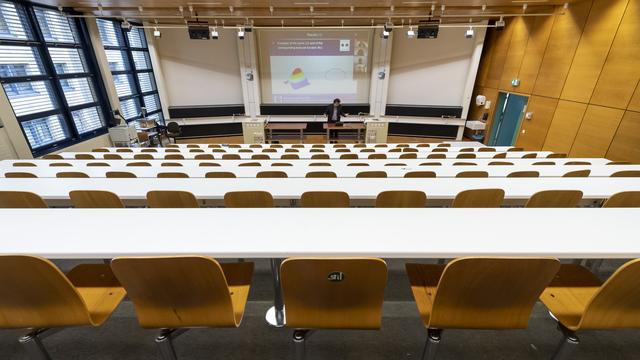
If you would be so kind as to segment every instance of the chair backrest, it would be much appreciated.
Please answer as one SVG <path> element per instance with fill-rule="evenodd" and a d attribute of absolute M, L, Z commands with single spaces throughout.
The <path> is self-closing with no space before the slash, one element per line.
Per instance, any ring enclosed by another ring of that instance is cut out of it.
<path fill-rule="evenodd" d="M 340 159 L 357 159 L 359 158 L 357 154 L 350 153 L 348 154 L 342 154 L 340 157 Z"/>
<path fill-rule="evenodd" d="M 127 167 L 131 166 L 132 167 L 148 167 L 152 166 L 151 163 L 147 162 L 131 162 L 126 164 Z"/>
<path fill-rule="evenodd" d="M 440 166 L 443 164 L 439 162 L 426 162 L 424 163 L 420 163 L 419 166 Z"/>
<path fill-rule="evenodd" d="M 357 173 L 356 177 L 359 178 L 386 178 L 388 174 L 384 171 L 364 171 L 362 172 Z"/>
<path fill-rule="evenodd" d="M 445 159 L 446 157 L 446 155 L 445 154 L 441 154 L 434 153 L 427 155 L 426 159 Z"/>
<path fill-rule="evenodd" d="M 473 153 L 461 153 L 457 155 L 456 158 L 461 159 L 477 158 L 475 157 L 477 156 Z"/>
<path fill-rule="evenodd" d="M 109 152 L 109 149 L 103 148 L 94 148 L 96 149 L 92 149 L 91 152 Z"/>
<path fill-rule="evenodd" d="M 286 153 L 299 153 L 299 150 L 295 148 L 288 148 L 283 151 Z"/>
<path fill-rule="evenodd" d="M 241 158 L 241 156 L 237 154 L 223 154 L 222 157 L 222 159 L 229 160 L 240 160 Z"/>
<path fill-rule="evenodd" d="M 34 167 L 38 166 L 34 163 L 28 162 L 15 162 L 11 165 L 14 167 Z"/>
<path fill-rule="evenodd" d="M 237 327 L 240 323 L 241 317 L 235 315 L 230 288 L 222 268 L 216 260 L 204 257 L 190 256 L 183 257 L 116 258 L 110 263 L 114 273 L 127 292 L 134 305 L 140 326 L 147 328 L 172 328 L 206 326 L 213 327 Z"/>
<path fill-rule="evenodd" d="M 591 170 L 587 169 L 585 170 L 581 170 L 573 171 L 565 173 L 562 177 L 589 177 Z"/>
<path fill-rule="evenodd" d="M 327 154 L 316 154 L 311 156 L 311 159 L 330 159 L 330 156 Z"/>
<path fill-rule="evenodd" d="M 385 191 L 378 194 L 376 201 L 375 206 L 379 208 L 422 208 L 426 206 L 427 197 L 425 193 L 421 191 Z"/>
<path fill-rule="evenodd" d="M 135 154 L 133 158 L 136 159 L 145 159 L 150 160 L 154 159 L 154 156 L 152 154 L 144 153 L 138 153 L 140 154 Z"/>
<path fill-rule="evenodd" d="M 612 275 L 608 279 L 600 288 L 587 304 L 579 325 L 580 329 L 635 328 L 640 327 L 640 286 L 638 286 L 638 280 L 640 277 L 640 259 L 636 259 L 626 263 L 622 266 Z"/>
<path fill-rule="evenodd" d="M 116 152 L 123 153 L 132 153 L 133 151 L 132 149 L 128 148 L 118 148 L 117 147 Z"/>
<path fill-rule="evenodd" d="M 261 171 L 256 174 L 256 178 L 287 178 L 288 176 L 286 172 L 280 171 Z"/>
<path fill-rule="evenodd" d="M 283 145 L 279 144 L 272 144 L 271 143 L 270 148 L 283 148 Z"/>
<path fill-rule="evenodd" d="M 176 160 L 180 160 L 184 159 L 184 156 L 181 154 L 166 154 L 163 158 L 168 160 L 171 159 Z"/>
<path fill-rule="evenodd" d="M 611 177 L 640 177 L 640 171 L 636 170 L 627 170 L 625 171 L 619 171 L 612 174 Z"/>
<path fill-rule="evenodd" d="M 312 163 L 311 163 L 307 166 L 331 166 L 331 163 L 323 162 L 314 162 Z"/>
<path fill-rule="evenodd" d="M 282 159 L 299 159 L 299 155 L 295 154 L 284 154 L 279 158 Z"/>
<path fill-rule="evenodd" d="M 4 175 L 5 178 L 36 178 L 39 177 L 35 174 L 27 172 L 6 172 Z"/>
<path fill-rule="evenodd" d="M 150 208 L 199 208 L 199 203 L 192 193 L 185 191 L 149 191 L 147 194 L 147 203 Z"/>
<path fill-rule="evenodd" d="M 538 162 L 534 162 L 532 165 L 538 166 L 543 165 L 550 166 L 555 165 L 555 162 L 553 161 L 540 161 Z"/>
<path fill-rule="evenodd" d="M 277 153 L 277 150 L 272 148 L 266 148 L 268 149 L 263 149 L 262 152 L 265 153 Z"/>
<path fill-rule="evenodd" d="M 300 206 L 306 208 L 346 208 L 350 206 L 350 200 L 349 196 L 346 192 L 332 191 L 312 191 L 310 192 L 304 192 L 301 197 Z"/>
<path fill-rule="evenodd" d="M 205 178 L 236 178 L 235 174 L 231 172 L 217 171 L 215 172 L 208 172 L 205 174 Z"/>
<path fill-rule="evenodd" d="M 194 159 L 199 160 L 213 160 L 214 158 L 215 157 L 211 154 L 199 154 L 194 156 Z"/>
<path fill-rule="evenodd" d="M 448 152 L 448 149 L 445 147 L 441 147 L 439 146 L 435 148 L 432 151 L 433 153 Z"/>
<path fill-rule="evenodd" d="M 219 144 L 210 144 L 206 147 L 210 149 L 213 148 L 221 148 L 221 145 Z"/>
<path fill-rule="evenodd" d="M 52 167 L 72 167 L 73 165 L 69 163 L 63 162 L 56 162 L 48 164 L 50 165 L 48 166 Z"/>
<path fill-rule="evenodd" d="M 339 153 L 350 153 L 350 149 L 342 148 L 338 148 L 334 150 L 336 151 L 334 152 Z"/>
<path fill-rule="evenodd" d="M 413 153 L 417 153 L 418 151 L 418 149 L 416 148 L 404 147 L 402 151 L 405 152 Z"/>
<path fill-rule="evenodd" d="M 64 274 L 49 260 L 33 256 L 15 255 L 1 255 L 0 260 L 0 321 L 0 328 L 43 328 L 92 324 L 91 319 L 84 301 L 75 288 Z"/>
<path fill-rule="evenodd" d="M 108 191 L 86 190 L 76 190 L 69 193 L 70 200 L 75 208 L 124 208 L 125 206 L 116 194 Z"/>
<path fill-rule="evenodd" d="M 402 152 L 402 148 L 393 148 L 387 151 L 390 153 L 397 153 Z"/>
<path fill-rule="evenodd" d="M 203 153 L 206 152 L 202 149 L 189 149 L 189 153 Z"/>
<path fill-rule="evenodd" d="M 90 162 L 85 165 L 88 167 L 110 167 L 110 165 L 109 163 L 101 162 Z"/>
<path fill-rule="evenodd" d="M 262 145 L 258 144 L 251 144 L 250 143 L 249 148 L 262 148 Z"/>
<path fill-rule="evenodd" d="M 167 131 L 175 134 L 180 132 L 180 127 L 178 123 L 176 122 L 169 122 L 167 125 Z"/>
<path fill-rule="evenodd" d="M 482 147 L 477 149 L 478 152 L 496 152 L 496 149 L 491 147 Z"/>
<path fill-rule="evenodd" d="M 93 155 L 89 154 L 76 154 L 75 157 L 75 159 L 82 160 L 92 160 L 96 158 Z"/>
<path fill-rule="evenodd" d="M 167 148 L 166 150 L 165 148 L 165 153 L 181 153 L 181 150 L 177 148 Z"/>
<path fill-rule="evenodd" d="M 404 143 L 406 144 L 398 144 L 397 143 L 396 148 L 409 148 L 410 146 L 411 145 Z"/>
<path fill-rule="evenodd" d="M 183 166 L 182 163 L 176 162 L 162 162 L 161 165 L 161 167 L 181 167 Z"/>
<path fill-rule="evenodd" d="M 573 190 L 548 190 L 538 192 L 532 195 L 530 199 L 526 203 L 525 207 L 532 208 L 569 208 L 576 207 L 582 199 L 583 191 Z"/>
<path fill-rule="evenodd" d="M 380 259 L 352 258 L 340 259 L 322 258 L 289 258 L 282 263 L 281 270 L 283 298 L 287 313 L 287 327 L 314 329 L 322 328 L 337 329 L 376 329 L 380 328 L 385 285 L 387 280 L 387 268 L 385 262 Z"/>
<path fill-rule="evenodd" d="M 405 173 L 404 177 L 407 178 L 434 178 L 436 177 L 436 173 L 432 171 L 413 171 Z"/>
<path fill-rule="evenodd" d="M 0 208 L 46 208 L 48 207 L 42 198 L 38 195 L 34 193 L 21 191 L 0 191 Z"/>
<path fill-rule="evenodd" d="M 129 172 L 115 171 L 108 171 L 110 172 L 106 172 L 106 177 L 109 178 L 137 178 L 137 176 L 133 173 Z"/>
<path fill-rule="evenodd" d="M 387 158 L 386 154 L 385 154 L 373 153 L 375 154 L 370 154 L 368 157 L 368 159 L 385 159 Z"/>
<path fill-rule="evenodd" d="M 534 305 L 543 291 L 559 270 L 561 264 L 557 259 L 547 258 L 460 258 L 448 263 L 441 276 L 433 297 L 433 305 L 429 323 L 430 327 L 446 329 L 447 328 L 496 329 L 526 328 Z"/>
<path fill-rule="evenodd" d="M 369 166 L 369 164 L 367 163 L 349 163 L 347 164 L 348 168 L 350 166 Z"/>
<path fill-rule="evenodd" d="M 87 173 L 79 172 L 59 172 L 55 174 L 57 178 L 89 178 L 89 175 L 85 174 Z"/>
<path fill-rule="evenodd" d="M 502 152 L 504 153 L 499 153 L 493 156 L 492 158 L 494 159 L 498 159 L 505 158 L 507 157 L 507 153 L 506 153 Z"/>
<path fill-rule="evenodd" d="M 104 154 L 103 159 L 117 160 L 121 160 L 122 158 L 123 157 L 118 154 L 114 154 L 108 153 L 110 154 Z"/>
<path fill-rule="evenodd" d="M 473 162 L 457 162 L 453 163 L 453 166 L 476 166 L 477 164 Z"/>
<path fill-rule="evenodd" d="M 546 159 L 547 158 L 566 158 L 567 156 L 567 154 L 565 153 L 554 153 L 547 155 Z"/>
<path fill-rule="evenodd" d="M 439 147 L 451 147 L 451 144 L 449 143 L 440 143 L 436 146 Z"/>
<path fill-rule="evenodd" d="M 226 208 L 269 208 L 274 206 L 273 196 L 269 192 L 261 191 L 236 191 L 234 192 L 227 192 L 224 197 L 224 203 Z"/>
<path fill-rule="evenodd" d="M 226 147 L 231 148 L 241 148 L 241 145 L 239 144 L 230 144 Z"/>
<path fill-rule="evenodd" d="M 217 163 L 209 162 L 200 162 L 198 166 L 203 167 L 221 167 L 221 164 Z"/>
<path fill-rule="evenodd" d="M 627 165 L 632 164 L 628 161 L 611 161 L 607 163 L 605 164 L 607 165 Z"/>
<path fill-rule="evenodd" d="M 363 153 L 375 153 L 375 149 L 369 148 L 363 148 L 358 152 Z"/>
<path fill-rule="evenodd" d="M 488 172 L 484 171 L 464 171 L 456 174 L 456 178 L 487 178 L 488 176 Z"/>
<path fill-rule="evenodd" d="M 157 153 L 158 151 L 157 149 L 153 148 L 145 148 L 141 149 L 141 152 L 144 153 Z"/>
<path fill-rule="evenodd" d="M 505 193 L 503 189 L 474 189 L 463 191 L 457 194 L 452 204 L 452 207 L 457 208 L 496 208 L 501 206 L 503 202 Z"/>
<path fill-rule="evenodd" d="M 505 161 L 492 161 L 491 163 L 490 161 L 488 165 L 493 166 L 510 166 L 514 165 L 514 163 Z"/>
<path fill-rule="evenodd" d="M 307 178 L 337 178 L 337 174 L 335 172 L 327 171 L 315 171 L 311 172 L 307 172 L 305 176 Z"/>
<path fill-rule="evenodd" d="M 525 150 L 521 147 L 513 147 L 507 150 L 509 152 L 520 152 Z"/>
<path fill-rule="evenodd" d="M 526 153 L 528 154 L 524 154 L 521 158 L 537 158 L 537 153 Z M 507 150 L 510 151 L 512 150 Z"/>
<path fill-rule="evenodd" d="M 63 157 L 61 155 L 57 154 L 48 154 L 41 157 L 44 159 L 63 159 Z"/>
<path fill-rule="evenodd" d="M 518 171 L 514 172 L 511 172 L 511 173 L 507 175 L 507 177 L 512 178 L 519 177 L 530 178 L 535 177 L 539 177 L 539 172 L 537 171 Z"/>
<path fill-rule="evenodd" d="M 179 172 L 161 172 L 157 174 L 157 178 L 189 178 L 189 175 L 185 173 Z"/>
<path fill-rule="evenodd" d="M 417 159 L 417 153 L 404 153 L 399 156 L 400 159 Z"/>
<path fill-rule="evenodd" d="M 252 161 L 253 160 L 268 160 L 270 159 L 269 155 L 263 154 L 255 154 L 251 156 Z"/>
<path fill-rule="evenodd" d="M 622 192 L 614 194 L 610 198 L 606 200 L 602 206 L 606 208 L 613 207 L 640 207 L 640 191 L 628 191 L 626 192 Z"/>
<path fill-rule="evenodd" d="M 248 162 L 244 163 L 241 163 L 237 166 L 244 167 L 260 167 L 261 165 L 261 163 L 259 162 Z"/>
<path fill-rule="evenodd" d="M 200 146 L 196 144 L 187 144 L 186 147 L 189 148 L 200 148 Z"/>
<path fill-rule="evenodd" d="M 567 162 L 563 165 L 591 165 L 591 163 L 586 161 L 570 161 L 568 162 Z"/>
<path fill-rule="evenodd" d="M 275 162 L 271 164 L 272 167 L 276 167 L 289 166 L 293 166 L 293 164 L 292 163 L 282 162 Z"/>

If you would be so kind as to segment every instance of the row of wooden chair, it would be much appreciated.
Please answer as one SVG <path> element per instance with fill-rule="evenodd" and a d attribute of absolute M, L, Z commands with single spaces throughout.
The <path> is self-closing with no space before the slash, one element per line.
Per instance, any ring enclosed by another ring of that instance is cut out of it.
<path fill-rule="evenodd" d="M 34 256 L 4 255 L 0 259 L 0 294 L 0 328 L 28 328 L 33 329 L 19 340 L 35 359 L 49 358 L 41 340 L 50 328 L 78 326 L 100 326 L 108 319 L 126 295 L 133 302 L 140 327 L 160 330 L 156 340 L 161 360 L 177 360 L 173 340 L 188 329 L 200 327 L 239 327 L 242 321 L 251 285 L 254 266 L 251 262 L 224 263 L 202 256 L 115 258 L 110 264 L 80 265 L 65 275 L 50 261 Z M 460 258 L 443 265 L 407 263 L 406 270 L 420 317 L 427 330 L 427 339 L 422 359 L 434 359 L 444 329 L 519 329 L 527 327 L 534 305 L 539 299 L 552 313 L 564 335 L 554 359 L 566 358 L 579 342 L 577 332 L 584 330 L 628 328 L 640 328 L 640 288 L 636 285 L 640 272 L 640 260 L 632 260 L 623 265 L 604 283 L 585 268 L 574 264 L 561 265 L 559 260 L 551 258 Z M 306 337 L 312 329 L 380 329 L 387 276 L 387 265 L 381 258 L 289 258 L 280 265 L 281 286 L 286 312 L 286 326 L 292 328 L 296 359 L 304 360 Z"/>
<path fill-rule="evenodd" d="M 163 153 L 226 153 L 227 151 L 223 149 L 209 149 L 193 148 L 191 149 L 164 149 Z M 336 153 L 376 153 L 376 149 L 372 148 L 351 149 L 347 148 L 339 148 L 332 151 Z M 252 153 L 256 152 L 267 153 L 278 153 L 279 150 L 272 148 L 264 148 L 260 150 L 248 148 L 234 150 L 233 153 Z M 417 153 L 421 151 L 416 148 L 394 148 L 389 150 L 381 151 L 381 153 Z M 139 154 L 144 155 L 149 155 L 160 152 L 157 148 L 145 148 L 140 150 Z M 312 148 L 307 150 L 303 148 L 303 151 L 307 151 L 311 153 L 322 153 L 328 150 L 323 148 Z M 444 152 L 445 153 L 449 152 L 449 148 L 434 148 L 427 152 L 432 153 Z M 117 153 L 134 153 L 133 149 L 127 148 L 120 148 L 115 151 Z M 302 149 L 292 148 L 288 148 L 283 150 L 286 153 L 300 153 Z M 474 148 L 463 148 L 456 152 L 465 153 L 474 153 Z M 95 155 L 83 153 L 77 155 L 82 159 L 89 159 Z M 491 148 L 480 148 L 477 152 L 496 152 L 496 150 Z M 91 152 L 104 153 L 109 153 L 109 151 L 100 151 L 97 149 Z M 522 149 L 511 149 L 506 152 L 518 151 L 522 151 Z M 566 157 L 566 153 L 561 156 L 554 157 Z"/>
<path fill-rule="evenodd" d="M 220 144 L 188 144 L 184 146 L 188 149 L 199 149 L 204 147 L 211 149 L 220 149 L 224 147 L 238 149 L 245 147 L 239 144 L 231 144 L 223 146 Z M 331 145 L 321 144 L 311 144 L 311 146 L 300 144 L 293 144 L 287 148 L 299 149 L 312 148 L 333 148 L 337 149 L 349 147 L 345 144 L 335 144 Z M 441 148 L 450 148 L 452 144 L 446 143 L 430 144 L 426 143 L 410 144 L 396 144 L 394 148 L 410 148 L 414 146 L 418 148 L 434 147 Z M 281 144 L 251 144 L 246 147 L 252 149 L 271 148 L 275 149 L 280 148 L 285 148 L 285 146 Z M 372 146 L 369 144 L 354 144 L 351 148 L 386 148 L 391 147 L 387 144 L 376 144 Z M 94 152 L 109 152 L 109 148 L 99 148 L 91 150 Z M 178 144 L 170 144 L 165 146 L 167 148 L 181 148 Z M 496 151 L 495 148 L 487 147 L 482 147 L 483 151 Z M 515 148 L 511 151 L 522 151 L 522 148 Z M 153 152 L 154 148 L 147 148 L 146 151 Z M 474 149 L 472 148 L 464 148 L 467 149 Z"/>
<path fill-rule="evenodd" d="M 432 171 L 411 171 L 404 174 L 404 178 L 436 178 L 437 174 Z M 288 178 L 287 172 L 282 171 L 261 171 L 256 174 L 256 178 Z M 463 171 L 456 174 L 458 178 L 486 178 L 490 175 L 485 171 Z M 388 174 L 384 171 L 363 171 L 356 174 L 356 178 L 386 178 Z M 137 178 L 136 174 L 131 172 L 115 171 L 107 171 L 104 175 L 108 178 Z M 328 171 L 321 171 L 319 172 L 308 172 L 304 175 L 309 178 L 338 178 L 337 173 Z M 207 172 L 204 178 L 236 178 L 235 173 L 226 171 L 219 171 L 215 172 Z M 57 178 L 89 178 L 90 176 L 83 172 L 59 172 L 55 174 Z M 187 178 L 191 177 L 187 173 L 179 172 L 158 172 L 156 178 Z M 510 178 L 517 177 L 539 177 L 539 171 L 517 171 L 506 175 Z M 36 174 L 25 172 L 8 172 L 3 175 L 7 178 L 37 178 Z M 588 177 L 590 174 L 590 170 L 569 171 L 562 177 Z M 313 163 L 308 166 L 332 166 L 328 163 Z M 247 164 L 241 164 L 238 166 L 259 166 L 259 164 L 255 165 Z M 405 166 L 403 165 L 387 164 L 387 166 Z"/>
<path fill-rule="evenodd" d="M 450 205 L 455 208 L 495 208 L 503 205 L 505 192 L 501 189 L 475 189 L 459 192 Z M 578 206 L 582 198 L 582 192 L 573 190 L 549 190 L 534 193 L 524 206 L 531 208 L 569 208 Z M 119 197 L 112 192 L 95 190 L 78 190 L 69 192 L 69 197 L 74 207 L 79 208 L 124 208 L 125 206 Z M 147 203 L 150 208 L 199 208 L 200 203 L 193 193 L 185 191 L 149 191 L 147 195 Z M 420 191 L 386 191 L 378 194 L 375 206 L 383 208 L 421 208 L 427 206 L 427 195 Z M 235 192 L 227 192 L 224 197 L 224 206 L 231 208 L 263 208 L 274 207 L 274 200 L 270 192 L 258 191 L 239 191 Z M 314 208 L 338 208 L 350 206 L 350 197 L 346 192 L 334 191 L 312 191 L 301 194 L 300 206 Z M 47 208 L 46 202 L 39 196 L 30 192 L 10 191 L 0 191 L 0 208 Z M 640 190 L 614 194 L 603 203 L 602 207 L 640 207 Z"/>

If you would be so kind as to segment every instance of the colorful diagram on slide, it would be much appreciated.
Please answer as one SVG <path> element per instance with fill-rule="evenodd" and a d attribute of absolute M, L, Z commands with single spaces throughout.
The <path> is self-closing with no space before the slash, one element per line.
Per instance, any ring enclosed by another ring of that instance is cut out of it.
<path fill-rule="evenodd" d="M 296 90 L 304 87 L 310 85 L 310 83 L 307 78 L 302 69 L 301 69 L 297 67 L 291 73 L 288 80 L 285 81 L 285 84 L 289 84 L 290 85 L 292 89 Z"/>

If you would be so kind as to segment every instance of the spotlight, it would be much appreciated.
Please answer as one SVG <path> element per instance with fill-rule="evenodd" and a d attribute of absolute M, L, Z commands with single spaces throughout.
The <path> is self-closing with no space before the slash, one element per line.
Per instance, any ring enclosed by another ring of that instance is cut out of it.
<path fill-rule="evenodd" d="M 390 34 L 391 33 L 387 30 L 385 28 L 382 32 L 382 38 L 384 39 L 388 39 Z"/>
<path fill-rule="evenodd" d="M 416 35 L 416 33 L 414 29 L 412 28 L 414 27 L 410 27 L 408 31 L 407 32 L 407 37 L 410 39 L 414 39 Z"/>
<path fill-rule="evenodd" d="M 216 40 L 219 39 L 219 34 L 216 28 L 213 28 L 211 31 L 211 38 L 212 40 Z"/>
<path fill-rule="evenodd" d="M 389 34 L 393 29 L 393 24 L 389 22 L 384 24 L 384 31 L 388 32 Z"/>
<path fill-rule="evenodd" d="M 474 38 L 475 33 L 472 27 L 471 27 L 467 30 L 466 31 L 465 36 L 467 39 L 471 39 Z"/>
<path fill-rule="evenodd" d="M 245 30 L 243 28 L 239 28 L 237 33 L 238 39 L 243 40 L 245 36 Z"/>
<path fill-rule="evenodd" d="M 161 34 L 160 30 L 156 27 L 157 28 L 154 28 L 153 34 L 154 38 L 158 38 L 157 39 L 161 38 Z"/>
<path fill-rule="evenodd" d="M 495 22 L 495 25 L 496 31 L 500 31 L 504 30 L 506 23 L 502 16 L 500 19 Z"/>
<path fill-rule="evenodd" d="M 121 28 L 125 30 L 126 31 L 130 31 L 132 29 L 132 25 L 125 19 L 121 24 Z"/>

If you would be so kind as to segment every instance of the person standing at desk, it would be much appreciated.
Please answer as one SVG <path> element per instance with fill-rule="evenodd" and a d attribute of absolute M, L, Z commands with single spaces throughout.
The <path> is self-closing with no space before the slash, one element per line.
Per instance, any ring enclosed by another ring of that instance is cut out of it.
<path fill-rule="evenodd" d="M 340 99 L 338 98 L 333 100 L 333 103 L 328 106 L 325 112 L 327 119 L 328 123 L 331 124 L 339 123 L 342 116 L 346 116 L 348 115 L 342 112 L 342 107 Z M 333 142 L 338 139 L 338 131 L 332 130 L 330 133 L 330 139 L 335 139 Z"/>

